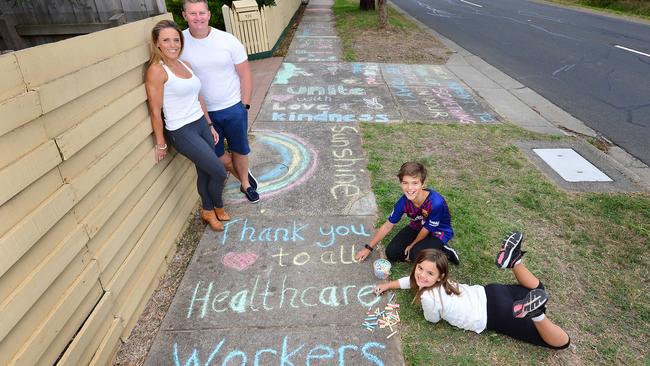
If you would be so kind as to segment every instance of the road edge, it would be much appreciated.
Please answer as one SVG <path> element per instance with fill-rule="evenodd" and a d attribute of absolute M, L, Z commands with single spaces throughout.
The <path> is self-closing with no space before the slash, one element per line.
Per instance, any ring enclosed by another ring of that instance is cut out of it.
<path fill-rule="evenodd" d="M 422 30 L 429 33 L 437 38 L 447 47 L 454 52 L 445 65 L 448 69 L 475 91 L 495 111 L 515 125 L 531 131 L 556 135 L 574 136 L 580 138 L 593 138 L 605 141 L 609 146 L 609 151 L 601 153 L 626 176 L 643 188 L 646 192 L 650 192 L 650 169 L 647 165 L 588 126 L 531 89 L 525 86 L 505 73 L 424 24 L 400 8 L 397 4 L 390 2 L 389 6 L 418 25 Z"/>

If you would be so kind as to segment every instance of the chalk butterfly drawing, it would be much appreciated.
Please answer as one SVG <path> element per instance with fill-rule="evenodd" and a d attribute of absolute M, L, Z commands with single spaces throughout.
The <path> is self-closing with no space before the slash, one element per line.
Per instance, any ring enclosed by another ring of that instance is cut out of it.
<path fill-rule="evenodd" d="M 227 267 L 238 271 L 242 271 L 246 269 L 252 265 L 257 261 L 258 257 L 257 253 L 249 252 L 228 252 L 222 259 L 222 263 Z"/>

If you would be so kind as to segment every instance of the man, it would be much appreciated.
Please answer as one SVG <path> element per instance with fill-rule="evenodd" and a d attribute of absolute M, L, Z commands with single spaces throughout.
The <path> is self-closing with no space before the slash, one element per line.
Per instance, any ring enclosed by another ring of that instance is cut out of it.
<path fill-rule="evenodd" d="M 191 63 L 193 71 L 202 82 L 201 93 L 211 120 L 220 137 L 215 149 L 216 154 L 224 164 L 241 182 L 240 190 L 253 204 L 259 201 L 257 190 L 257 182 L 249 169 L 248 116 L 249 103 L 252 92 L 252 78 L 245 48 L 233 35 L 209 26 L 210 14 L 206 0 L 184 0 L 182 15 L 188 23 L 188 29 L 184 30 L 185 46 L 180 58 Z M 227 142 L 232 154 L 232 163 L 230 155 L 225 152 L 224 138 Z"/>

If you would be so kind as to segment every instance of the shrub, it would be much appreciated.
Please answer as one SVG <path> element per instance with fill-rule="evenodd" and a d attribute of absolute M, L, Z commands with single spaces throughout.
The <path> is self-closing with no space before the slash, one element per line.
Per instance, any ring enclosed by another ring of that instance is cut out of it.
<path fill-rule="evenodd" d="M 224 4 L 230 7 L 232 6 L 232 0 L 208 0 L 208 7 L 211 13 L 210 25 L 218 29 L 225 31 L 225 28 L 222 11 L 222 7 Z M 183 0 L 166 0 L 167 11 L 173 14 L 174 20 L 182 29 L 187 28 L 187 22 L 182 18 Z M 256 0 L 259 6 L 275 6 L 275 0 Z"/>

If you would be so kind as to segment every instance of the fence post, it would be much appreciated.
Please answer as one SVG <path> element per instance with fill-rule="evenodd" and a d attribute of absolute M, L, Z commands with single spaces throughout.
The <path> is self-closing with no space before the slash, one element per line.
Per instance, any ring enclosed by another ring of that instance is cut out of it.
<path fill-rule="evenodd" d="M 233 34 L 233 27 L 231 23 L 230 11 L 230 7 L 226 6 L 228 5 L 223 5 L 222 8 L 222 12 L 224 19 L 225 29 L 226 27 L 226 32 Z"/>

